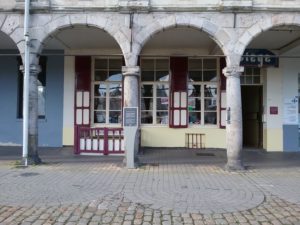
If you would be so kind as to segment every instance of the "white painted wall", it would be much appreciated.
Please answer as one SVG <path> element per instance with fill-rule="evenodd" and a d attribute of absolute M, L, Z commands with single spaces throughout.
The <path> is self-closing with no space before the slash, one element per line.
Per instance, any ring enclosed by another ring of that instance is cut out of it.
<path fill-rule="evenodd" d="M 264 110 L 266 118 L 265 125 L 264 123 L 264 128 L 273 129 L 282 128 L 282 117 L 283 113 L 282 102 L 282 88 L 283 90 L 282 83 L 282 69 L 280 68 L 269 68 L 265 70 L 265 74 L 264 95 L 265 93 L 264 102 Z M 271 106 L 278 107 L 278 115 L 270 115 L 270 108 Z"/>
<path fill-rule="evenodd" d="M 283 141 L 282 118 L 283 113 L 282 102 L 282 68 L 268 68 L 261 71 L 264 77 L 263 96 L 264 113 L 263 120 L 263 148 L 269 151 L 283 151 Z M 278 107 L 278 115 L 270 115 L 270 106 Z"/>
<path fill-rule="evenodd" d="M 298 73 L 300 73 L 300 60 L 298 59 L 281 59 L 280 62 L 281 68 L 282 66 L 283 78 L 283 100 L 286 98 L 292 98 L 296 96 L 298 96 Z"/>
<path fill-rule="evenodd" d="M 64 70 L 64 89 L 63 120 L 63 145 L 73 145 L 74 141 L 74 99 L 75 77 L 75 57 L 73 56 L 67 56 L 65 57 Z"/>

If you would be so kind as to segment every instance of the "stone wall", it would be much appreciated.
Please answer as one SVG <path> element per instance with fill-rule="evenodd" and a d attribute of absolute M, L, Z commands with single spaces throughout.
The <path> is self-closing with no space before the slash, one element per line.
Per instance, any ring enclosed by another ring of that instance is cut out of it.
<path fill-rule="evenodd" d="M 232 60 L 239 62 L 239 57 L 250 42 L 259 34 L 273 27 L 284 25 L 296 25 L 300 26 L 300 17 L 299 13 L 268 13 L 264 12 L 250 13 L 220 13 L 215 12 L 207 13 L 136 13 L 133 17 L 128 13 L 108 12 L 94 13 L 73 13 L 72 14 L 48 13 L 33 14 L 31 17 L 32 28 L 30 30 L 32 40 L 31 43 L 32 51 L 38 53 L 43 50 L 43 43 L 48 36 L 59 29 L 80 25 L 85 25 L 95 27 L 104 30 L 112 36 L 119 45 L 125 58 L 126 65 L 133 66 L 137 63 L 137 57 L 146 42 L 155 34 L 166 29 L 179 26 L 186 27 L 191 27 L 206 32 L 219 46 L 225 55 L 230 57 L 227 62 L 228 64 Z M 23 53 L 24 44 L 23 41 L 23 15 L 16 13 L 12 14 L 0 14 L 0 27 L 2 32 L 6 34 L 15 42 L 18 47 L 20 52 Z"/>
<path fill-rule="evenodd" d="M 127 11 L 143 11 L 141 12 L 150 11 L 204 11 L 246 11 L 261 10 L 266 11 L 270 10 L 275 11 L 285 10 L 292 11 L 297 11 L 300 7 L 300 0 L 150 0 L 77 0 L 31 0 L 31 6 L 37 10 L 55 10 L 59 11 L 70 10 L 80 11 L 85 10 L 105 10 L 126 12 Z M 8 1 L 0 1 L 0 11 L 22 10 L 24 6 L 24 0 L 12 0 Z"/>

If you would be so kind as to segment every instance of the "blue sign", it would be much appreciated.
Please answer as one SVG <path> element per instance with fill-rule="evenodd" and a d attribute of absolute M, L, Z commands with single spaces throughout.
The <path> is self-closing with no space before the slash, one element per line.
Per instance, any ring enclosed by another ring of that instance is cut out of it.
<path fill-rule="evenodd" d="M 240 64 L 242 66 L 248 66 L 263 67 L 267 67 L 271 66 L 274 67 L 278 67 L 279 64 L 278 57 L 275 56 L 275 54 L 268 50 L 264 49 L 246 49 L 242 57 Z"/>

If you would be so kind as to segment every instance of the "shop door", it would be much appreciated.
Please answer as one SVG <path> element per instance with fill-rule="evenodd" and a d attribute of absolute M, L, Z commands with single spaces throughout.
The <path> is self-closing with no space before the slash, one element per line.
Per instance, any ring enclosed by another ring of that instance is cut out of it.
<path fill-rule="evenodd" d="M 243 146 L 248 147 L 261 148 L 263 143 L 262 136 L 262 86 L 241 86 L 242 96 L 242 100 L 243 122 Z"/>

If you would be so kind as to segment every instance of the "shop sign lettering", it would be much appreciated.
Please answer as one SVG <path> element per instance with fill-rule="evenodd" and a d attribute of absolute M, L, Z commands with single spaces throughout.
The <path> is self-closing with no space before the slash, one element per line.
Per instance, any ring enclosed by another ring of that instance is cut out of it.
<path fill-rule="evenodd" d="M 264 49 L 246 49 L 242 57 L 240 64 L 242 66 L 250 66 L 263 67 L 267 67 L 271 66 L 274 67 L 278 67 L 279 62 L 278 61 L 278 57 L 275 57 L 275 53 L 274 55 L 271 51 Z"/>

